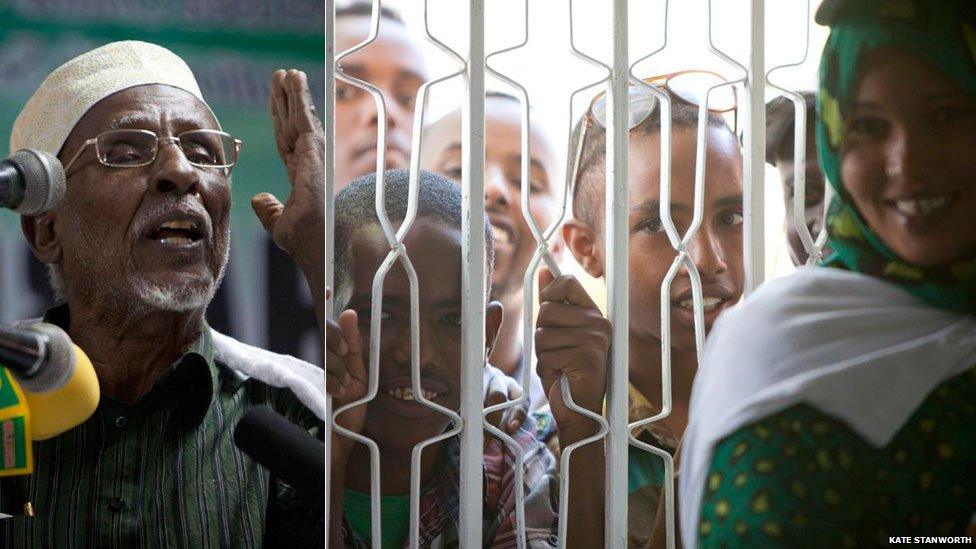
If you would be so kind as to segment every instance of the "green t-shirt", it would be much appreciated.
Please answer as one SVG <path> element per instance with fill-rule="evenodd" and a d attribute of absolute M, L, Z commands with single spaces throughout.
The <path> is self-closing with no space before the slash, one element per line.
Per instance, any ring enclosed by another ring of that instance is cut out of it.
<path fill-rule="evenodd" d="M 634 446 L 629 446 L 628 451 L 628 492 L 632 493 L 648 486 L 659 487 L 663 486 L 665 469 L 663 460 L 657 456 Z M 672 453 L 668 448 L 669 453 Z"/>
<path fill-rule="evenodd" d="M 400 495 L 381 496 L 382 530 L 382 549 L 389 549 L 402 548 L 409 535 L 410 499 L 409 495 Z M 346 489 L 344 500 L 344 511 L 349 524 L 358 535 L 367 540 L 371 540 L 371 500 L 370 495 Z"/>
<path fill-rule="evenodd" d="M 647 545 L 652 533 L 657 511 L 665 481 L 665 470 L 664 461 L 656 455 L 634 446 L 630 446 L 628 464 L 628 547 L 643 547 Z M 667 451 L 673 455 L 674 451 L 666 445 L 652 438 L 649 432 L 645 432 L 640 436 L 641 440 Z"/>

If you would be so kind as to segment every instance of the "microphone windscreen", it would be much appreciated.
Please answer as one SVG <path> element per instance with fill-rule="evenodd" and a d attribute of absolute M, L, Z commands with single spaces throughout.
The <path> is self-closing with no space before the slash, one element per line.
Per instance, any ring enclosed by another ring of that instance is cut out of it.
<path fill-rule="evenodd" d="M 50 439 L 87 421 L 96 411 L 100 398 L 100 387 L 96 372 L 89 358 L 79 347 L 72 344 L 70 353 L 73 358 L 73 366 L 70 370 L 70 377 L 57 388 L 43 392 L 32 392 L 25 390 L 25 399 L 31 415 L 31 438 L 37 441 Z"/>
<path fill-rule="evenodd" d="M 0 365 L 8 369 L 13 373 L 28 375 L 35 373 L 45 357 L 46 346 L 45 337 L 35 331 L 18 326 L 12 326 L 0 325 Z"/>
<path fill-rule="evenodd" d="M 44 151 L 32 149 L 22 149 L 9 156 L 7 160 L 14 164 L 24 179 L 24 200 L 16 210 L 23 215 L 38 215 L 55 207 L 62 199 L 65 191 L 66 177 L 61 163 L 56 156 Z"/>
<path fill-rule="evenodd" d="M 45 350 L 43 363 L 30 371 L 18 371 L 14 372 L 22 388 L 28 392 L 40 393 L 52 391 L 61 388 L 70 378 L 73 374 L 76 358 L 74 351 L 74 345 L 67 333 L 59 327 L 50 323 L 38 322 L 33 323 L 21 322 L 14 326 L 46 338 L 44 345 Z"/>
<path fill-rule="evenodd" d="M 263 406 L 253 408 L 246 412 L 235 428 L 234 441 L 237 447 L 273 474 L 304 495 L 324 507 L 325 501 L 324 487 L 325 481 L 325 452 L 324 443 L 271 409 Z"/>

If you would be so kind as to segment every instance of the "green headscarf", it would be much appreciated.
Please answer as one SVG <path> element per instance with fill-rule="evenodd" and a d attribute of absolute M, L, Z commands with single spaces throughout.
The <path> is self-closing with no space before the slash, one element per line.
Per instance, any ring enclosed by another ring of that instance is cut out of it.
<path fill-rule="evenodd" d="M 831 32 L 821 61 L 818 106 L 817 138 L 822 168 L 837 194 L 828 212 L 827 227 L 832 254 L 823 261 L 825 265 L 852 270 L 879 277 L 901 286 L 913 294 L 940 308 L 969 313 L 976 313 L 976 253 L 945 267 L 925 268 L 911 264 L 899 257 L 870 229 L 857 210 L 842 180 L 840 151 L 844 133 L 844 116 L 855 94 L 860 63 L 866 54 L 879 47 L 889 46 L 921 57 L 955 81 L 971 97 L 976 98 L 976 28 L 973 15 L 975 0 L 832 0 L 818 14 L 818 22 L 831 24 Z"/>

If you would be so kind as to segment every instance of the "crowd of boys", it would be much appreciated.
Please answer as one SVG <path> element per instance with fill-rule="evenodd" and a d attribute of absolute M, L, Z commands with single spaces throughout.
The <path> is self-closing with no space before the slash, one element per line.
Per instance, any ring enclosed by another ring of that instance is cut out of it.
<path fill-rule="evenodd" d="M 373 439 L 380 449 L 383 547 L 401 547 L 409 536 L 411 450 L 423 441 L 434 440 L 421 454 L 420 541 L 423 546 L 457 542 L 459 444 L 448 418 L 427 404 L 457 410 L 460 404 L 461 322 L 461 113 L 455 110 L 424 129 L 417 213 L 403 241 L 418 284 L 417 316 L 412 318 L 408 267 L 394 262 L 384 280 L 381 320 L 373 322 L 373 278 L 391 250 L 375 213 L 377 116 L 372 96 L 353 86 L 337 82 L 337 113 L 334 318 L 327 323 L 327 369 L 337 407 L 366 396 L 370 329 L 380 325 L 379 393 L 370 403 L 338 416 L 343 427 Z M 611 326 L 582 284 L 571 275 L 556 276 L 541 267 L 537 303 L 526 303 L 525 274 L 538 244 L 521 205 L 526 191 L 533 222 L 544 229 L 557 217 L 563 190 L 553 143 L 536 125 L 530 129 L 529 183 L 522 182 L 521 111 L 517 97 L 490 91 L 485 100 L 486 286 L 486 361 L 520 382 L 527 379 L 529 415 L 516 417 L 505 427 L 524 454 L 523 486 L 514 486 L 515 447 L 488 435 L 484 437 L 484 546 L 512 546 L 517 535 L 515 490 L 525 494 L 525 533 L 529 546 L 555 546 L 558 529 L 558 456 L 562 450 L 597 433 L 597 423 L 568 409 L 558 380 L 567 377 L 575 404 L 603 414 Z M 660 217 L 661 115 L 656 111 L 630 130 L 629 262 L 632 266 L 630 297 L 629 416 L 633 422 L 661 412 L 662 283 L 676 256 Z M 701 280 L 705 329 L 742 297 L 744 278 L 742 248 L 742 158 L 737 135 L 720 114 L 708 114 L 707 163 L 702 222 L 688 248 Z M 397 13 L 383 9 L 380 34 L 369 48 L 343 62 L 343 71 L 376 85 L 387 99 L 386 214 L 395 227 L 405 220 L 408 202 L 410 141 L 417 90 L 427 75 L 422 55 Z M 600 280 L 606 271 L 603 206 L 605 184 L 604 129 L 588 112 L 579 123 L 587 126 L 572 183 L 572 214 L 548 249 L 558 258 L 567 250 L 588 275 Z M 681 446 L 697 362 L 691 274 L 683 267 L 671 285 L 671 413 L 635 434 L 638 439 L 674 454 Z M 331 533 L 351 546 L 368 546 L 371 534 L 369 456 L 365 446 L 333 434 Z M 575 450 L 570 464 L 569 545 L 598 547 L 603 541 L 603 447 L 590 443 Z M 632 447 L 628 474 L 630 547 L 664 546 L 664 526 L 659 511 L 665 478 L 662 460 Z M 698 106 L 672 94 L 671 217 L 682 235 L 693 222 Z M 766 159 L 783 172 L 788 213 L 792 205 L 792 107 L 777 99 L 769 106 L 770 143 Z M 336 11 L 337 48 L 354 45 L 367 35 L 372 5 L 356 3 Z M 823 207 L 823 177 L 807 172 L 807 226 L 816 237 Z M 411 322 L 419 321 L 421 394 L 415 394 L 411 378 Z M 532 363 L 523 356 L 523 308 L 536 307 Z M 791 255 L 796 265 L 807 261 L 802 242 L 791 237 Z"/>

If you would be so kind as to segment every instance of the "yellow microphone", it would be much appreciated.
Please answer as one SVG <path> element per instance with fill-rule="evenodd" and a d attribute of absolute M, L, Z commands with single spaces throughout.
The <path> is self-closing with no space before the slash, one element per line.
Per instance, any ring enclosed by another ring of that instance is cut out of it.
<path fill-rule="evenodd" d="M 40 323 L 29 328 L 47 336 L 47 361 L 44 374 L 38 374 L 34 379 L 28 379 L 15 374 L 24 392 L 31 418 L 30 427 L 32 440 L 40 441 L 52 438 L 84 422 L 94 414 L 100 399 L 99 383 L 91 361 L 83 351 L 73 343 L 65 332 L 54 324 Z"/>
<path fill-rule="evenodd" d="M 28 432 L 31 440 L 46 440 L 64 432 L 86 421 L 97 408 L 100 396 L 98 380 L 90 360 L 81 349 L 72 343 L 68 335 L 61 329 L 51 324 L 40 323 L 29 326 L 14 328 L 0 327 L 0 364 L 7 369 L 7 381 L 12 385 L 18 385 L 22 392 L 29 416 Z"/>

